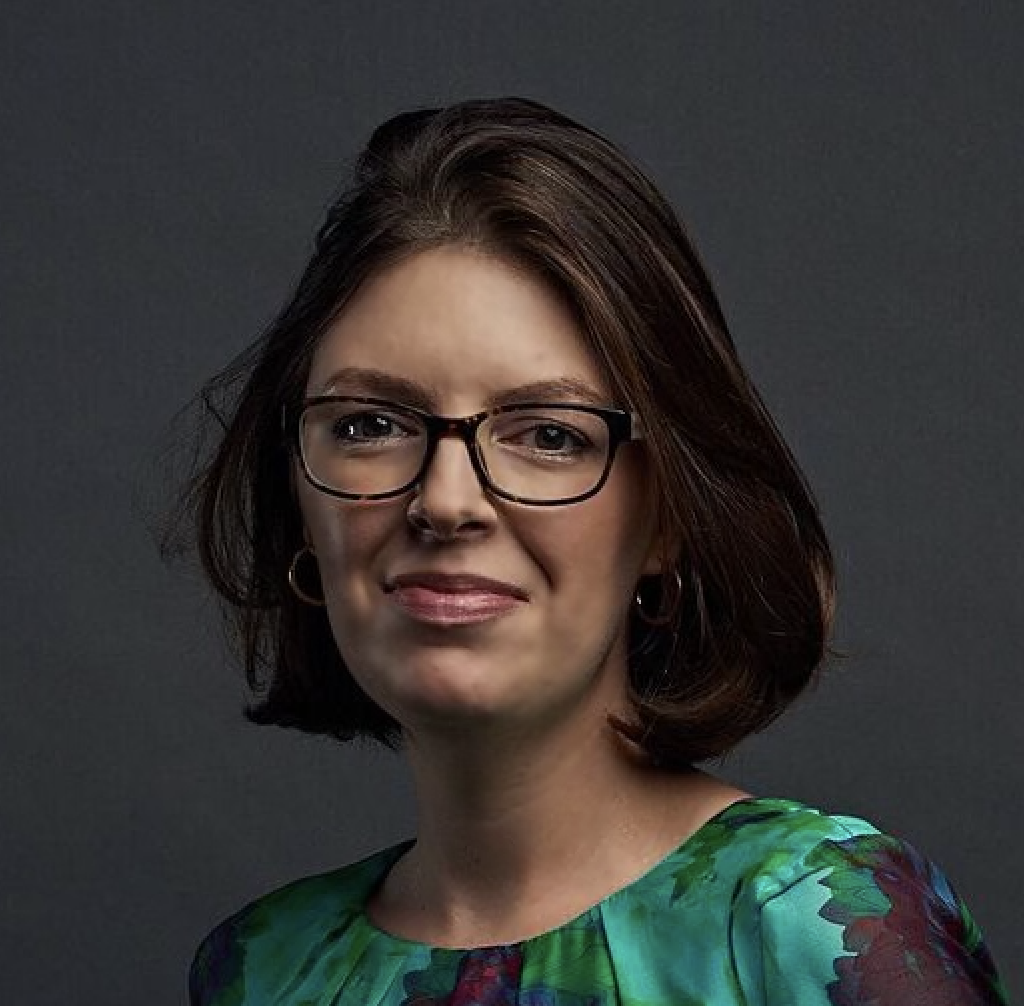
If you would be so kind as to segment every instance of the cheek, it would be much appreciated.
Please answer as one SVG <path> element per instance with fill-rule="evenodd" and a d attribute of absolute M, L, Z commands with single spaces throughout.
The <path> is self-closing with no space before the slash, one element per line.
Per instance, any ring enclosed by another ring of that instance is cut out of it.
<path fill-rule="evenodd" d="M 316 501 L 304 510 L 309 534 L 317 556 L 331 630 L 338 650 L 346 664 L 365 690 L 372 693 L 370 685 L 359 672 L 360 668 L 374 662 L 366 655 L 376 633 L 374 627 L 380 609 L 383 560 L 387 542 L 394 539 L 396 519 L 401 523 L 401 512 L 392 507 L 378 505 L 361 507 L 357 504 Z"/>
<path fill-rule="evenodd" d="M 639 572 L 641 546 L 636 529 L 613 498 L 596 497 L 593 501 L 549 515 L 534 534 L 532 545 L 547 573 L 557 596 L 561 596 L 582 612 L 605 618 L 621 605 L 623 597 L 631 597 Z"/>
<path fill-rule="evenodd" d="M 376 559 L 384 542 L 394 534 L 395 522 L 402 518 L 397 507 L 377 505 L 365 506 L 333 500 L 315 492 L 303 490 L 300 494 L 300 505 L 311 542 L 316 554 L 325 592 L 329 602 L 337 602 L 332 606 L 354 605 L 360 609 L 367 603 L 369 591 L 378 573 Z"/>

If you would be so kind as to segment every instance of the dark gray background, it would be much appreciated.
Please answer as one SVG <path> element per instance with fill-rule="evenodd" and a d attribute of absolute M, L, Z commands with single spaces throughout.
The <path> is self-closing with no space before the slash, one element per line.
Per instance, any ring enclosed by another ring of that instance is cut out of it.
<path fill-rule="evenodd" d="M 203 380 L 260 331 L 297 277 L 322 210 L 372 126 L 402 108 L 515 92 L 543 100 L 610 134 L 650 170 L 688 220 L 718 284 L 739 345 L 818 492 L 841 568 L 840 644 L 852 654 L 795 713 L 726 763 L 723 773 L 755 790 L 863 815 L 912 840 L 945 866 L 983 926 L 1012 988 L 1023 985 L 1019 865 L 1022 573 L 1021 269 L 1024 6 L 1010 3 L 584 3 L 268 3 L 5 3 L 0 64 L 3 210 L 0 273 L 4 455 L 0 501 L 3 601 L 0 611 L 0 1001 L 13 1004 L 178 1004 L 193 946 L 214 922 L 270 886 L 342 863 L 411 833 L 410 789 L 397 759 L 242 723 L 240 678 L 227 662 L 211 604 L 192 574 L 160 565 L 146 522 L 167 491 L 155 462 L 171 418 Z"/>

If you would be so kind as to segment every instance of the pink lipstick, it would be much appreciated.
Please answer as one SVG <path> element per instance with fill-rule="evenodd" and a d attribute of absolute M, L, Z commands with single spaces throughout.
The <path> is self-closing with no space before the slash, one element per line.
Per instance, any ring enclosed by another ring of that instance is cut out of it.
<path fill-rule="evenodd" d="M 506 615 L 528 600 L 526 592 L 518 586 L 475 575 L 423 572 L 397 575 L 385 587 L 391 600 L 410 617 L 418 621 L 439 626 L 476 624 Z"/>

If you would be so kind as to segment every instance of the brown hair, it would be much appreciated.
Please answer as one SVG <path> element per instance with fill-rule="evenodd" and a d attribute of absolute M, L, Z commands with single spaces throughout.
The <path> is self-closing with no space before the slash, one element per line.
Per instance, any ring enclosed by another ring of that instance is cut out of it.
<path fill-rule="evenodd" d="M 202 565 L 220 597 L 257 701 L 245 713 L 252 721 L 290 726 L 347 740 L 363 735 L 397 747 L 401 727 L 358 687 L 341 658 L 323 610 L 303 604 L 288 587 L 288 567 L 302 543 L 302 524 L 291 486 L 291 458 L 281 432 L 281 410 L 300 404 L 312 355 L 323 332 L 366 277 L 415 252 L 449 243 L 477 246 L 542 276 L 567 298 L 618 402 L 641 416 L 663 540 L 679 542 L 678 561 L 660 581 L 644 583 L 645 605 L 657 609 L 680 577 L 683 587 L 666 625 L 652 627 L 630 614 L 629 685 L 634 717 L 609 721 L 658 763 L 677 767 L 719 755 L 775 718 L 809 682 L 827 651 L 834 597 L 832 557 L 809 487 L 739 361 L 714 291 L 683 227 L 652 183 L 605 138 L 536 102 L 508 97 L 401 114 L 379 126 L 357 163 L 354 184 L 330 208 L 298 287 L 263 339 L 204 389 L 203 400 L 215 413 L 218 398 L 245 377 L 213 459 L 193 479 L 179 515 L 192 517 Z"/>

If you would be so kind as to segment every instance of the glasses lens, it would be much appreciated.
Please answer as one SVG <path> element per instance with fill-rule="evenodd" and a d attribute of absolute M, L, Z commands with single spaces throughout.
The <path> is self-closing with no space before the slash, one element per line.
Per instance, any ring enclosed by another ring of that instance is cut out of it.
<path fill-rule="evenodd" d="M 571 408 L 548 406 L 518 408 L 500 412 L 488 418 L 477 432 L 482 460 L 491 480 L 501 490 L 526 501 L 553 502 L 586 494 L 596 487 L 604 476 L 609 454 L 609 432 L 607 424 L 599 415 Z"/>
<path fill-rule="evenodd" d="M 418 417 L 399 408 L 343 399 L 338 399 L 307 406 L 303 414 L 300 431 L 302 455 L 307 470 L 314 481 L 326 487 L 346 494 L 370 496 L 396 490 L 414 479 L 423 461 L 428 441 L 426 431 Z"/>
<path fill-rule="evenodd" d="M 492 484 L 501 491 L 526 502 L 546 503 L 572 499 L 588 493 L 600 484 L 608 465 L 609 428 L 601 416 L 568 406 L 513 407 L 489 416 L 477 430 L 478 456 Z M 386 495 L 410 484 L 419 474 L 430 440 L 421 418 L 397 406 L 347 399 L 335 399 L 306 406 L 300 426 L 302 458 L 312 481 L 328 489 L 352 496 Z"/>

